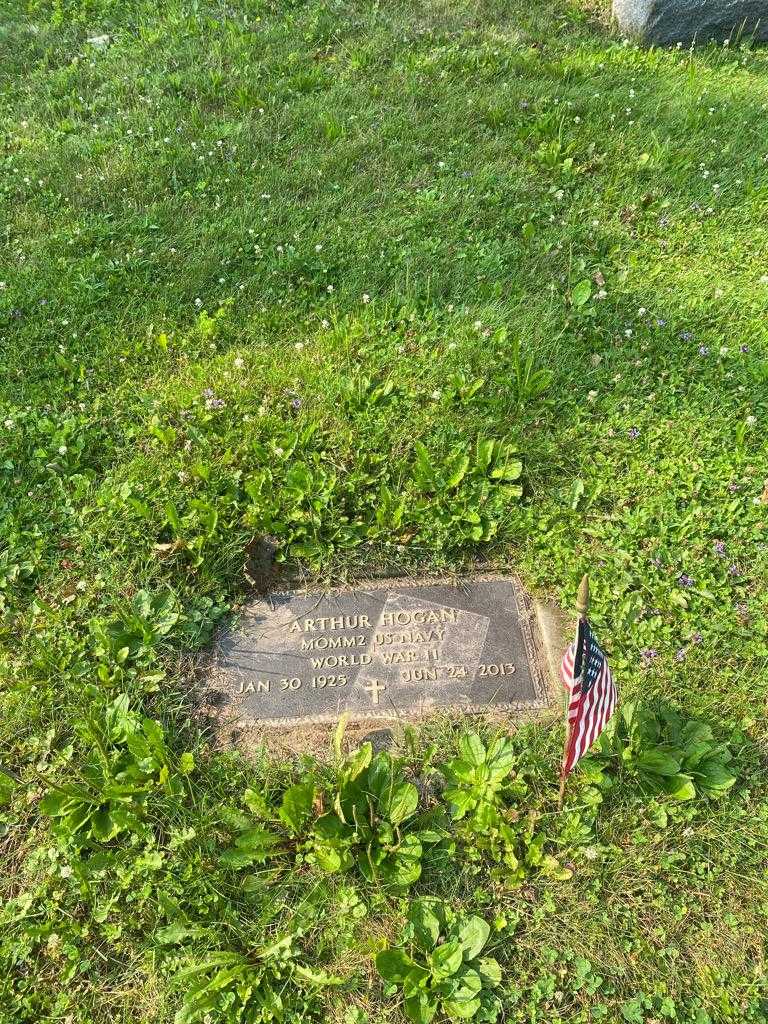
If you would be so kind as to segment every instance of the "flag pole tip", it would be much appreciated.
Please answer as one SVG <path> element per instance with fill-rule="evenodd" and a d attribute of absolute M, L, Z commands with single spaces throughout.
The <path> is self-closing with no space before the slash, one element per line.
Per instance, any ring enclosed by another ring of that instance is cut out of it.
<path fill-rule="evenodd" d="M 579 588 L 576 605 L 577 612 L 581 618 L 585 618 L 589 610 L 590 598 L 589 579 L 586 573 L 582 578 Z"/>

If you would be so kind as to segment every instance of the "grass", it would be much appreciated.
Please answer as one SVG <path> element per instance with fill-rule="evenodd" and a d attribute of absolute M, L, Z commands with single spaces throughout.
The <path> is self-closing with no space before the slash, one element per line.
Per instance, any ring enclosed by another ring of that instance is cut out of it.
<path fill-rule="evenodd" d="M 1 127 L 0 396 L 0 757 L 26 784 L 0 790 L 2 1021 L 170 1022 L 181 1004 L 180 970 L 222 947 L 245 954 L 287 928 L 305 957 L 342 977 L 296 1012 L 346 1023 L 403 1019 L 373 969 L 373 955 L 399 933 L 406 901 L 353 875 L 322 876 L 305 867 L 249 889 L 218 860 L 247 786 L 278 792 L 308 768 L 213 753 L 193 727 L 178 655 L 201 647 L 249 588 L 243 570 L 248 542 L 265 533 L 278 537 L 281 557 L 321 583 L 390 570 L 517 566 L 531 588 L 570 606 L 582 571 L 592 572 L 594 618 L 626 697 L 670 704 L 731 739 L 741 778 L 727 800 L 679 805 L 639 799 L 629 784 L 611 789 L 585 842 L 566 845 L 572 880 L 535 879 L 511 892 L 483 870 L 426 858 L 418 889 L 494 921 L 507 1021 L 762 1021 L 768 1016 L 764 937 L 768 895 L 766 492 L 768 252 L 768 52 L 742 42 L 690 52 L 643 51 L 611 34 L 601 9 L 552 2 L 386 3 L 254 0 L 116 4 L 107 0 L 40 0 L 0 4 Z M 152 795 L 145 824 L 84 855 L 38 811 L 43 791 L 81 778 L 93 741 L 84 724 L 119 693 L 164 725 L 172 765 L 188 749 L 196 764 L 177 792 Z M 535 805 L 551 815 L 560 734 L 533 728 L 514 737 Z M 432 745 L 455 750 L 457 724 L 437 721 L 412 737 L 406 768 L 417 775 Z M 478 445 L 496 440 L 499 465 L 522 460 L 522 496 L 478 469 Z M 180 920 L 193 931 L 181 942 L 162 942 L 160 929 Z M 573 806 L 592 789 L 575 779 Z"/>

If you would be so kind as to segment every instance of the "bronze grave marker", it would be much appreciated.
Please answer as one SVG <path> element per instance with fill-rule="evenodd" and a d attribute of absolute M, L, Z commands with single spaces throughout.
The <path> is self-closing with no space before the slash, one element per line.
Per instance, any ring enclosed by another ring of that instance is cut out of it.
<path fill-rule="evenodd" d="M 219 638 L 208 679 L 208 702 L 235 710 L 240 717 L 266 726 L 335 721 L 345 710 L 353 720 L 420 716 L 435 710 L 537 712 L 551 705 L 550 682 L 539 629 L 531 602 L 512 577 L 482 576 L 450 582 L 438 580 L 379 580 L 357 587 L 320 592 L 296 591 L 275 594 L 247 605 L 237 625 Z"/>

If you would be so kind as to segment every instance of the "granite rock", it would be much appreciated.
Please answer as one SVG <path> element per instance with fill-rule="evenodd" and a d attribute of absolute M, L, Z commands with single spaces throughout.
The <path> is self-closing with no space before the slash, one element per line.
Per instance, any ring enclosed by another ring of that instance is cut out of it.
<path fill-rule="evenodd" d="M 622 31 L 647 43 L 661 45 L 686 44 L 747 37 L 763 41 L 768 40 L 768 0 L 613 0 L 613 13 Z"/>

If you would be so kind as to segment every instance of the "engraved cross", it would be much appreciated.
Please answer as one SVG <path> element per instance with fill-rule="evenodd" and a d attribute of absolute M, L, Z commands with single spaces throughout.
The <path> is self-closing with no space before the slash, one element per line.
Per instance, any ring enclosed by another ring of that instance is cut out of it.
<path fill-rule="evenodd" d="M 374 705 L 378 705 L 379 701 L 379 691 L 383 691 L 387 688 L 377 680 L 373 679 L 367 686 L 363 687 L 365 691 L 370 694 Z"/>

